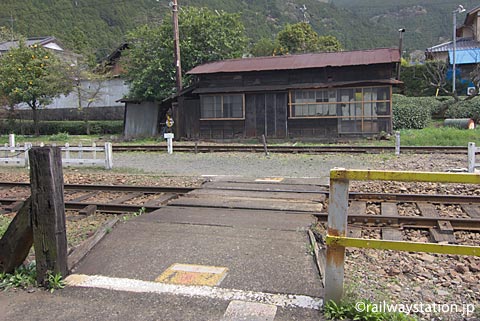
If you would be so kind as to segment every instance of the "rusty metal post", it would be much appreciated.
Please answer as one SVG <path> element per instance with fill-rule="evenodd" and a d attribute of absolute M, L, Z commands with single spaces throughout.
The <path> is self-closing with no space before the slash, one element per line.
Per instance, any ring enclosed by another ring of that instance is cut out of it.
<path fill-rule="evenodd" d="M 330 182 L 330 193 L 328 219 L 328 228 L 327 233 L 331 236 L 336 236 L 345 237 L 347 230 L 348 191 L 349 187 L 349 180 L 337 179 L 331 177 Z M 327 246 L 326 258 L 325 281 L 325 301 L 327 302 L 331 300 L 337 303 L 339 303 L 343 295 L 344 272 L 345 250 L 345 246 L 333 245 Z"/>

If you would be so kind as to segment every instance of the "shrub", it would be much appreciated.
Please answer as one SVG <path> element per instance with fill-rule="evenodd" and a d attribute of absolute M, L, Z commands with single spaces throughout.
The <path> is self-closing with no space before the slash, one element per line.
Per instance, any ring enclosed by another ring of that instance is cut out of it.
<path fill-rule="evenodd" d="M 469 100 L 462 100 L 450 105 L 445 114 L 446 118 L 471 118 L 477 123 L 480 119 L 480 98 L 476 98 Z"/>
<path fill-rule="evenodd" d="M 45 135 L 58 135 L 60 132 L 63 135 L 86 135 L 86 123 L 82 121 L 42 121 L 40 124 L 40 134 Z M 0 135 L 3 135 L 11 133 L 26 135 L 33 135 L 34 133 L 33 121 L 17 121 L 13 123 L 6 121 L 0 121 Z M 121 134 L 123 131 L 123 121 L 91 121 L 89 122 L 91 134 Z"/>
<path fill-rule="evenodd" d="M 401 95 L 393 95 L 393 125 L 394 129 L 421 129 L 426 127 L 431 118 L 431 112 L 439 108 L 441 103 L 433 97 L 408 97 Z"/>

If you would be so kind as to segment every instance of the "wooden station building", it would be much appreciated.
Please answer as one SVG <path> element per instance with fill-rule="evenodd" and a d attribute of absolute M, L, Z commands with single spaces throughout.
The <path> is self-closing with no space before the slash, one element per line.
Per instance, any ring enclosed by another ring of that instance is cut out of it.
<path fill-rule="evenodd" d="M 195 77 L 194 85 L 181 95 L 180 107 L 175 114 L 178 120 L 177 136 L 189 139 L 215 139 L 222 140 L 258 137 L 265 133 L 266 137 L 279 139 L 294 138 L 309 138 L 328 139 L 349 136 L 363 136 L 392 131 L 392 86 L 400 84 L 395 78 L 395 71 L 400 61 L 399 49 L 382 49 L 366 50 L 236 59 L 213 62 L 198 66 L 187 73 Z"/>

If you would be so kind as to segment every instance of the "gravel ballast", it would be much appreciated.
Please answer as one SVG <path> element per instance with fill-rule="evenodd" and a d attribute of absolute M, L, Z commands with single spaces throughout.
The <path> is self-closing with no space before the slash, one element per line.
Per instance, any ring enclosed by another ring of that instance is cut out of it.
<path fill-rule="evenodd" d="M 327 184 L 330 169 L 336 167 L 353 169 L 435 171 L 444 172 L 467 167 L 467 154 L 452 155 L 430 154 L 417 155 L 403 154 L 398 157 L 392 154 L 324 154 L 316 155 L 296 154 L 272 154 L 268 157 L 258 153 L 213 153 L 205 154 L 175 153 L 171 155 L 164 153 L 114 153 L 114 171 L 89 168 L 80 168 L 64 169 L 65 183 L 184 186 L 198 186 L 205 178 L 201 175 L 215 175 L 247 178 L 256 177 L 304 177 L 317 178 Z M 398 304 L 425 303 L 452 304 L 472 304 L 476 306 L 475 313 L 467 317 L 457 313 L 452 315 L 431 313 L 419 315 L 424 320 L 480 320 L 480 258 L 417 253 L 348 249 L 347 253 L 346 274 L 347 285 L 358 298 L 368 298 L 376 302 L 384 300 Z M 480 196 L 480 186 L 457 184 L 415 184 L 380 182 L 352 182 L 350 190 L 364 192 L 388 192 L 436 194 L 455 194 Z M 21 168 L 10 168 L 0 167 L 0 176 L 2 181 L 28 181 L 28 170 Z M 465 244 L 480 246 L 480 233 L 455 232 L 456 239 Z M 403 232 L 410 241 L 424 242 L 428 240 L 426 232 L 407 230 Z M 462 217 L 456 206 L 442 206 L 438 208 L 443 216 Z M 400 215 L 417 215 L 416 210 L 409 205 L 400 207 Z M 376 237 L 376 232 L 372 230 L 372 237 Z M 375 212 L 375 205 L 370 209 Z"/>

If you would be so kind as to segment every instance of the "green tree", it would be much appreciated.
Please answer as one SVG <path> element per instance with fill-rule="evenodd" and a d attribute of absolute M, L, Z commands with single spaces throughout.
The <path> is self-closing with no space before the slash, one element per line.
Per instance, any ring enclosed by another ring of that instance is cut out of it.
<path fill-rule="evenodd" d="M 275 54 L 286 54 L 305 53 L 322 51 L 323 52 L 329 52 L 340 51 L 342 47 L 339 41 L 333 36 L 319 36 L 308 23 L 304 22 L 293 24 L 287 24 L 283 30 L 278 33 L 277 40 L 280 46 L 275 49 Z"/>
<path fill-rule="evenodd" d="M 68 66 L 59 60 L 46 49 L 38 45 L 29 46 L 28 47 L 22 39 L 19 44 L 18 48 L 13 48 L 0 57 L 0 97 L 4 97 L 11 106 L 21 103 L 26 103 L 32 110 L 35 127 L 35 134 L 39 136 L 39 125 L 38 110 L 47 104 L 51 102 L 53 98 L 62 94 L 66 94 L 71 90 L 72 80 L 68 71 Z"/>
<path fill-rule="evenodd" d="M 196 66 L 207 62 L 225 59 L 241 57 L 245 50 L 247 41 L 244 27 L 240 20 L 239 15 L 226 13 L 222 11 L 213 11 L 206 8 L 185 7 L 179 14 L 179 27 L 182 71 L 184 75 L 183 83 L 186 87 L 192 81 L 185 72 Z M 131 88 L 129 96 L 136 99 L 155 100 L 161 100 L 173 93 L 175 86 L 175 72 L 173 48 L 173 33 L 170 13 L 159 26 L 143 26 L 136 29 L 127 36 L 131 47 L 127 53 L 125 63 L 127 74 L 127 78 Z"/>
<path fill-rule="evenodd" d="M 274 54 L 275 50 L 279 45 L 276 41 L 273 41 L 267 38 L 261 38 L 253 45 L 250 51 L 251 54 L 256 57 L 267 56 L 271 56 Z"/>
<path fill-rule="evenodd" d="M 20 36 L 18 33 L 12 32 L 11 28 L 6 27 L 4 26 L 0 26 L 0 42 L 11 41 L 13 37 L 14 41 L 15 40 L 19 38 Z"/>

